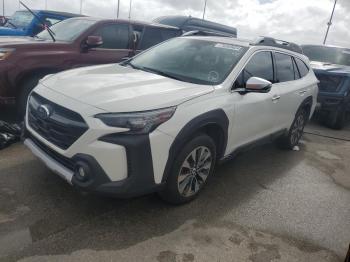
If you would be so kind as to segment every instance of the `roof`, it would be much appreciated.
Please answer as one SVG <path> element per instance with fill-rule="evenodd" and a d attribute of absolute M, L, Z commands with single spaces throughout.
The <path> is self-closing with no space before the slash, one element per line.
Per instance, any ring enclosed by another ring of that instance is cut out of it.
<path fill-rule="evenodd" d="M 64 12 L 48 10 L 32 10 L 33 12 L 38 13 L 44 13 L 48 14 L 57 15 L 68 17 L 84 17 L 84 15 L 82 15 L 74 13 Z M 25 11 L 29 12 L 26 10 L 17 10 L 20 11 Z"/>
<path fill-rule="evenodd" d="M 234 27 L 218 23 L 208 20 L 198 18 L 190 16 L 162 16 L 155 19 L 154 18 L 154 22 L 167 24 L 181 28 L 186 22 L 192 20 L 192 21 L 196 21 L 198 23 L 203 23 L 203 26 L 206 27 L 211 26 L 220 28 L 225 31 L 237 34 L 237 29 Z"/>
<path fill-rule="evenodd" d="M 153 27 L 171 29 L 176 30 L 180 30 L 179 28 L 167 25 L 150 22 L 134 20 L 122 19 L 107 19 L 95 17 L 88 17 L 84 16 L 86 17 L 81 17 L 71 18 L 74 19 L 79 19 L 90 20 L 103 23 L 104 22 L 114 22 L 118 21 L 124 23 L 128 23 L 136 25 L 144 26 L 148 26 Z"/>

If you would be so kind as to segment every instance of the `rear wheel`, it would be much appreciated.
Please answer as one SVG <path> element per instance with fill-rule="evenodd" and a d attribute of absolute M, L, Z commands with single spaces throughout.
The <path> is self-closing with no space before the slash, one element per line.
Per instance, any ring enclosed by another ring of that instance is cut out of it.
<path fill-rule="evenodd" d="M 293 149 L 299 142 L 303 134 L 306 123 L 307 123 L 308 111 L 304 109 L 300 109 L 302 110 L 299 110 L 295 117 L 295 118 L 287 134 L 279 139 L 279 144 L 282 148 L 289 149 Z"/>
<path fill-rule="evenodd" d="M 216 160 L 216 147 L 214 141 L 208 136 L 203 134 L 196 137 L 187 143 L 178 155 L 178 156 L 175 160 L 164 190 L 159 195 L 166 201 L 175 204 L 180 204 L 188 202 L 194 199 L 199 193 L 205 185 L 208 179 L 213 172 Z"/>

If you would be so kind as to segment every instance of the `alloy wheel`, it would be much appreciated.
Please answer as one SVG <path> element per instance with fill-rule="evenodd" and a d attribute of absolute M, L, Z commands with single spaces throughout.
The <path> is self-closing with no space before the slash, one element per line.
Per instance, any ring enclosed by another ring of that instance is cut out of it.
<path fill-rule="evenodd" d="M 181 166 L 178 176 L 178 189 L 180 194 L 185 197 L 189 197 L 194 195 L 201 189 L 205 182 L 210 172 L 213 162 L 211 151 L 207 147 L 203 146 L 199 146 L 192 151 L 185 159 Z"/>
<path fill-rule="evenodd" d="M 305 124 L 305 118 L 303 114 L 300 114 L 297 118 L 295 122 L 294 123 L 293 127 L 291 131 L 291 143 L 292 145 L 296 145 L 299 141 L 302 136 Z"/>

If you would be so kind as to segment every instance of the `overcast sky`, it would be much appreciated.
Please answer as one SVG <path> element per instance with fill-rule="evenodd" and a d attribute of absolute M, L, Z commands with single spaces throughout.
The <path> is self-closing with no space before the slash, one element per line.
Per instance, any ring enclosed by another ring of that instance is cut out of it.
<path fill-rule="evenodd" d="M 208 0 L 207 6 L 206 19 L 237 27 L 239 37 L 249 38 L 253 38 L 260 35 L 270 36 L 299 43 L 322 43 L 325 34 L 327 21 L 329 20 L 330 14 L 333 6 L 334 0 Z M 159 16 L 168 15 L 190 15 L 196 17 L 202 17 L 204 4 L 204 0 L 132 0 L 132 8 L 131 19 L 145 20 L 149 21 Z M 327 43 L 330 44 L 350 47 L 350 0 L 338 0 L 334 18 Z M 83 0 L 83 13 L 87 15 L 112 18 L 116 17 L 117 9 L 117 0 Z M 47 0 L 48 9 L 73 12 L 79 12 L 80 8 L 80 0 Z M 17 0 L 5 0 L 5 11 L 6 15 L 11 15 L 19 6 Z M 45 9 L 45 0 L 23 0 L 24 3 L 35 9 Z M 129 10 L 129 0 L 120 0 L 120 18 L 127 18 Z"/>

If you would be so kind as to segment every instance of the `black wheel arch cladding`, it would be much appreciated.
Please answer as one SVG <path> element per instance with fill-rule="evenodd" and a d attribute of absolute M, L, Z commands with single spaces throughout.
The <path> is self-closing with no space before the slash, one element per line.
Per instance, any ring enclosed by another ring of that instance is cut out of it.
<path fill-rule="evenodd" d="M 206 127 L 215 125 L 220 128 L 219 132 L 221 132 L 221 138 L 219 142 L 219 147 L 217 152 L 217 156 L 219 159 L 223 157 L 226 149 L 228 136 L 229 120 L 225 112 L 221 109 L 215 109 L 202 114 L 194 118 L 185 125 L 178 134 L 170 147 L 168 159 L 165 167 L 163 175 L 162 182 L 166 181 L 171 170 L 173 162 L 176 156 L 186 142 L 197 133 L 202 130 L 205 130 Z"/>

